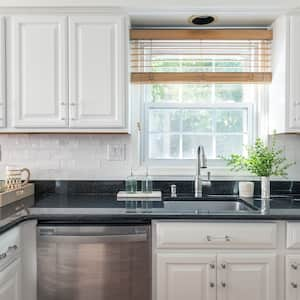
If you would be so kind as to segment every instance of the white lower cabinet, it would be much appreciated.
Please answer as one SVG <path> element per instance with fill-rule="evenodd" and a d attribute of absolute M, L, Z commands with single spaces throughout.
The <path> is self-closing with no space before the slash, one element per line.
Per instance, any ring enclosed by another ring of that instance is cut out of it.
<path fill-rule="evenodd" d="M 179 300 L 183 299 L 196 300 L 209 300 L 213 299 L 224 300 L 272 300 L 276 299 L 276 254 L 253 254 L 249 253 L 241 254 L 206 254 L 183 252 L 177 253 L 167 252 L 159 253 L 156 256 L 156 280 L 157 284 L 156 288 L 157 296 L 156 300 Z"/>
<path fill-rule="evenodd" d="M 37 287 L 36 280 L 37 282 L 36 253 L 36 221 L 27 221 L 11 229 L 0 235 L 0 300 L 37 300 Z"/>
<path fill-rule="evenodd" d="M 21 300 L 22 285 L 21 284 L 21 259 L 19 258 L 0 271 L 0 299 L 7 300 Z"/>
<path fill-rule="evenodd" d="M 161 221 L 153 223 L 153 236 L 154 254 L 153 258 L 154 300 L 242 300 L 283 300 L 279 295 L 282 289 L 278 287 L 278 267 L 277 240 L 278 224 L 274 222 L 251 223 L 243 222 L 183 222 Z M 290 298 L 299 300 L 300 298 Z"/>
<path fill-rule="evenodd" d="M 218 255 L 218 270 L 217 274 L 218 282 L 218 299 L 221 300 L 272 300 L 276 299 L 276 254 L 260 254 L 245 253 L 241 254 L 222 254 Z"/>
<path fill-rule="evenodd" d="M 157 253 L 157 300 L 180 300 L 184 299 L 193 300 L 216 300 L 216 255 L 203 255 L 195 253 Z"/>

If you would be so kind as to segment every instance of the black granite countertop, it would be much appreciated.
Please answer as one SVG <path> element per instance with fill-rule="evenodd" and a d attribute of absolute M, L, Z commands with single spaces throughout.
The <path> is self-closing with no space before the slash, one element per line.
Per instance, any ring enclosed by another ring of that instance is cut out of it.
<path fill-rule="evenodd" d="M 0 234 L 19 223 L 31 219 L 37 219 L 39 223 L 48 224 L 107 224 L 150 223 L 154 219 L 169 219 L 218 220 L 300 220 L 300 198 L 298 194 L 274 195 L 271 200 L 265 201 L 258 198 L 244 199 L 240 199 L 241 203 L 244 203 L 251 208 L 247 211 L 216 212 L 205 209 L 171 209 L 165 205 L 166 201 L 175 200 L 165 197 L 165 201 L 160 202 L 140 201 L 135 202 L 117 201 L 116 194 L 97 193 L 67 194 L 45 193 L 36 199 L 32 196 L 0 209 Z M 228 195 L 218 196 L 223 201 L 229 201 L 238 199 L 237 196 Z M 183 195 L 182 198 L 190 201 L 187 195 Z M 209 196 L 206 200 L 212 200 Z"/>

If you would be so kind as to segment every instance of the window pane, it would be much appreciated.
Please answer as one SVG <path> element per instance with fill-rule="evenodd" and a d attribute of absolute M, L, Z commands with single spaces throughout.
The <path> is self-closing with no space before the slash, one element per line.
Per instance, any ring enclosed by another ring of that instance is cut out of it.
<path fill-rule="evenodd" d="M 216 101 L 221 102 L 242 102 L 243 100 L 243 85 L 239 84 L 216 84 L 215 87 L 215 93 Z"/>
<path fill-rule="evenodd" d="M 198 135 L 183 135 L 183 158 L 187 158 L 192 159 L 196 158 L 197 149 L 200 144 L 204 146 L 206 154 L 208 158 L 213 158 L 213 143 L 212 136 Z"/>
<path fill-rule="evenodd" d="M 172 102 L 176 103 L 178 102 L 189 103 L 193 102 L 198 103 L 211 103 L 212 99 L 212 93 L 213 85 L 197 84 L 155 84 L 150 87 L 152 96 L 152 103 L 168 103 Z"/>
<path fill-rule="evenodd" d="M 217 157 L 224 156 L 228 156 L 233 153 L 238 154 L 243 154 L 243 143 L 244 139 L 243 135 L 223 135 L 221 136 L 217 136 L 216 139 L 216 155 Z"/>
<path fill-rule="evenodd" d="M 216 113 L 216 131 L 219 132 L 231 132 L 233 133 L 238 132 L 242 132 L 247 130 L 246 125 L 246 120 L 244 120 L 244 110 L 218 110 Z"/>
<path fill-rule="evenodd" d="M 151 86 L 152 96 L 152 103 L 169 102 L 180 102 L 180 93 L 181 85 L 169 84 L 170 85 L 162 84 L 155 84 Z"/>
<path fill-rule="evenodd" d="M 198 103 L 211 103 L 212 99 L 212 85 L 200 85 L 194 84 L 196 85 L 188 84 L 184 84 L 186 85 L 182 85 L 183 90 L 182 93 L 182 102 L 187 103 L 193 102 Z"/>
<path fill-rule="evenodd" d="M 149 141 L 149 154 L 150 158 L 155 159 L 174 159 L 179 158 L 180 150 L 180 139 L 179 135 L 155 134 L 150 134 Z"/>
<path fill-rule="evenodd" d="M 149 123 L 149 128 L 150 132 L 175 132 L 180 130 L 180 116 L 181 112 L 176 110 L 166 109 L 159 109 L 161 110 L 156 109 L 154 110 L 150 110 Z"/>
<path fill-rule="evenodd" d="M 185 110 L 183 113 L 183 131 L 188 132 L 208 132 L 212 131 L 212 123 L 213 119 L 212 112 L 211 110 L 206 110 L 202 109 L 204 110 Z"/>

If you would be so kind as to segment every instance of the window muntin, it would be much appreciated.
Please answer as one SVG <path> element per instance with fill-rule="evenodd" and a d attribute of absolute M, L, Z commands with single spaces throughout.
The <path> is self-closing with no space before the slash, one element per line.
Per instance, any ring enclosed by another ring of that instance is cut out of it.
<path fill-rule="evenodd" d="M 257 89 L 255 85 L 227 84 L 155 84 L 153 85 L 145 85 L 144 110 L 145 122 L 144 135 L 144 159 L 148 162 L 171 162 L 187 161 L 195 158 L 197 145 L 203 144 L 209 159 L 219 161 L 221 156 L 228 155 L 232 153 L 244 153 L 244 146 L 252 141 L 255 126 L 253 112 L 255 108 Z"/>

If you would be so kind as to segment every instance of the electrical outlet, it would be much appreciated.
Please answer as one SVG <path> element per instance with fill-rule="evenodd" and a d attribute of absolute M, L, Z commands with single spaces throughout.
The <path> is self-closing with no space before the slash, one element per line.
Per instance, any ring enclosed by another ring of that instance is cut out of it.
<path fill-rule="evenodd" d="M 124 161 L 126 158 L 126 144 L 108 144 L 107 147 L 107 160 L 112 161 Z"/>

